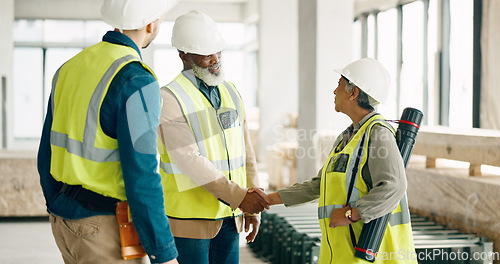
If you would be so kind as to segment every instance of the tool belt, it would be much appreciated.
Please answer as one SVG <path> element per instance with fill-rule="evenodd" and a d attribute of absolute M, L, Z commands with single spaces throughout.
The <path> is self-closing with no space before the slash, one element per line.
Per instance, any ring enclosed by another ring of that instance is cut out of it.
<path fill-rule="evenodd" d="M 116 203 L 121 201 L 111 197 L 107 197 L 84 188 L 80 185 L 71 185 L 64 183 L 60 191 L 59 192 L 73 200 L 75 200 L 81 205 L 85 208 L 91 211 L 103 211 L 115 213 L 116 209 Z"/>
<path fill-rule="evenodd" d="M 127 202 L 116 199 L 111 197 L 107 197 L 86 189 L 79 185 L 69 185 L 64 183 L 60 191 L 64 195 L 77 202 L 85 208 L 92 211 L 103 211 L 115 213 L 117 218 L 121 245 L 121 254 L 123 259 L 126 260 L 144 257 L 146 254 L 141 244 L 130 215 L 130 211 Z"/>

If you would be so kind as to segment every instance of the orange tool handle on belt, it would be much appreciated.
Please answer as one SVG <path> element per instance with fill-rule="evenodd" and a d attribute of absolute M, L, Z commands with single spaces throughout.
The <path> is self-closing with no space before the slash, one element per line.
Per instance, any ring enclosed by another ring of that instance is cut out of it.
<path fill-rule="evenodd" d="M 127 260 L 144 257 L 146 254 L 140 242 L 138 235 L 131 218 L 129 209 L 127 201 L 117 202 L 116 213 L 120 235 L 121 247 L 121 254 L 123 259 Z"/>

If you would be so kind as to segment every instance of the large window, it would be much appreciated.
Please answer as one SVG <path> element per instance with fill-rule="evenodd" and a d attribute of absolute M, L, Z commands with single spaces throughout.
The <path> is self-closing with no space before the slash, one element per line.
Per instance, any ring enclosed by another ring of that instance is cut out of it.
<path fill-rule="evenodd" d="M 379 106 L 379 111 L 385 114 L 389 118 L 398 118 L 404 108 L 409 106 L 421 109 L 424 113 L 424 123 L 428 125 L 444 125 L 456 128 L 472 128 L 473 96 L 472 80 L 473 74 L 473 27 L 474 23 L 473 12 L 473 0 L 416 0 L 408 3 L 375 13 L 361 15 L 355 19 L 353 33 L 355 38 L 354 43 L 361 42 L 361 54 L 379 59 L 388 69 L 392 78 L 391 95 L 386 106 Z"/>
<path fill-rule="evenodd" d="M 14 141 L 19 140 L 37 140 L 40 136 L 51 87 L 52 76 L 61 65 L 84 48 L 99 41 L 109 28 L 104 22 L 98 21 L 56 20 L 16 20 L 14 24 L 14 36 L 15 46 L 13 56 L 14 61 L 13 70 L 14 75 L 13 82 L 13 103 L 12 112 Z"/>
<path fill-rule="evenodd" d="M 378 110 L 390 119 L 398 119 L 398 112 L 396 111 L 397 99 L 397 52 L 393 52 L 397 50 L 397 12 L 395 9 L 391 9 L 378 14 L 378 59 L 387 69 L 391 77 L 391 83 L 389 97 L 385 105 L 380 105 Z"/>
<path fill-rule="evenodd" d="M 398 113 L 402 113 L 403 109 L 407 107 L 411 107 L 423 110 L 423 64 L 424 66 L 423 49 L 424 44 L 423 41 L 424 37 L 423 22 L 424 6 L 422 1 L 417 1 L 403 6 L 402 13 L 402 58 L 400 82 L 400 93 Z"/>
<path fill-rule="evenodd" d="M 14 128 L 13 133 L 15 138 L 35 138 L 40 136 L 43 118 L 43 104 L 46 104 L 43 100 L 43 50 L 40 48 L 23 47 L 14 49 L 14 65 L 13 70 L 14 74 L 13 105 L 13 118 Z"/>
<path fill-rule="evenodd" d="M 352 29 L 352 43 L 353 47 L 352 48 L 352 57 L 354 60 L 359 59 L 361 58 L 362 40 L 361 42 L 360 36 L 362 36 L 362 23 L 360 19 L 356 19 L 353 24 Z"/>
<path fill-rule="evenodd" d="M 470 128 L 472 123 L 472 95 L 473 57 L 472 51 L 473 49 L 473 1 L 469 0 L 452 0 L 450 3 L 450 78 L 450 112 L 449 123 L 450 127 L 465 128 Z"/>
<path fill-rule="evenodd" d="M 65 20 L 23 20 L 15 20 L 14 27 L 14 61 L 13 70 L 14 74 L 11 113 L 13 124 L 12 131 L 14 148 L 21 146 L 34 147 L 33 143 L 27 145 L 22 142 L 36 142 L 40 136 L 51 89 L 52 76 L 61 65 L 83 49 L 100 41 L 110 26 L 101 21 Z M 256 43 L 257 31 L 256 24 L 245 25 L 241 23 L 218 23 L 219 29 L 229 46 L 223 51 L 223 60 L 227 80 L 234 83 L 239 90 L 247 107 L 256 106 L 257 64 L 257 46 L 249 49 L 247 43 Z M 142 53 L 144 61 L 152 66 L 159 79 L 160 86 L 166 85 L 178 75 L 182 69 L 182 63 L 175 48 L 171 47 L 170 41 L 172 32 L 173 22 L 165 21 L 162 25 L 160 32 L 154 42 Z"/>

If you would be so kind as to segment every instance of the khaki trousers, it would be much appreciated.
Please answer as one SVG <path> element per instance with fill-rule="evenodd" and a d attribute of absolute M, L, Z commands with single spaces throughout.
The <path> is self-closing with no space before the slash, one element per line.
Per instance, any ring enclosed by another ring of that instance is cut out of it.
<path fill-rule="evenodd" d="M 117 221 L 115 215 L 100 215 L 82 219 L 72 220 L 67 219 L 51 214 L 49 217 L 51 223 L 53 235 L 64 260 L 65 264 L 148 264 L 150 260 L 146 257 L 140 259 L 128 260 L 126 261 L 121 258 L 121 248 Z"/>

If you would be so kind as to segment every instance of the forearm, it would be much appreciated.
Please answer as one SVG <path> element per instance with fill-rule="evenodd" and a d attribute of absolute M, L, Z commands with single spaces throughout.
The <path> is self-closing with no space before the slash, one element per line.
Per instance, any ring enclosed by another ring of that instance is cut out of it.
<path fill-rule="evenodd" d="M 283 204 L 283 200 L 282 200 L 280 195 L 279 192 L 276 192 L 269 194 L 267 197 L 269 204 L 270 205 L 274 205 Z"/>
<path fill-rule="evenodd" d="M 319 198 L 320 194 L 321 174 L 322 169 L 320 169 L 317 176 L 307 181 L 300 183 L 296 183 L 292 186 L 282 189 L 277 192 L 280 198 L 279 201 L 276 197 L 276 201 L 284 203 L 285 206 L 290 206 L 297 205 L 312 201 Z"/>
<path fill-rule="evenodd" d="M 116 132 L 126 194 L 135 227 L 146 253 L 150 256 L 152 263 L 167 262 L 177 257 L 177 252 L 164 207 L 163 189 L 161 183 L 161 176 L 157 173 L 158 163 L 156 156 L 157 138 L 156 130 L 160 111 L 158 84 L 142 88 L 127 99 L 125 104 L 118 106 Z"/>

